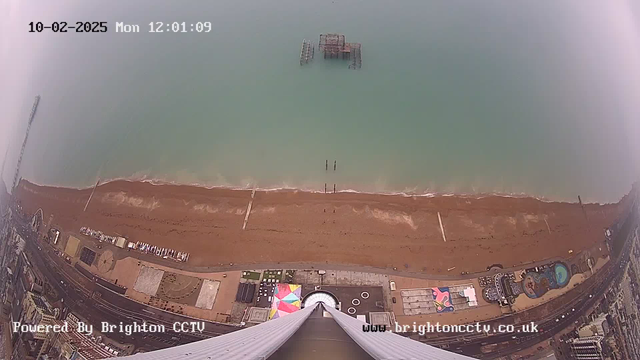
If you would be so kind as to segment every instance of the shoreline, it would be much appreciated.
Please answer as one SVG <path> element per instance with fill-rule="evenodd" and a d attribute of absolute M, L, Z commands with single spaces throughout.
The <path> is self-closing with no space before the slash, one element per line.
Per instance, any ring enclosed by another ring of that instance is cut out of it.
<path fill-rule="evenodd" d="M 457 193 L 436 192 L 416 193 L 398 191 L 390 192 L 378 192 L 362 191 L 354 189 L 345 189 L 341 190 L 337 190 L 335 194 L 356 194 L 372 196 L 394 196 L 408 198 L 427 198 L 450 197 L 469 199 L 499 198 L 532 199 L 546 203 L 555 203 L 578 204 L 577 197 L 574 201 L 560 200 L 555 200 L 544 196 L 540 196 L 524 193 L 503 193 L 499 192 Z M 252 191 L 254 190 L 262 192 L 285 192 L 317 194 L 329 195 L 334 193 L 330 191 L 315 190 L 302 188 L 284 186 L 280 187 L 266 188 L 246 186 L 208 185 L 197 183 L 182 183 L 175 181 L 171 181 L 160 179 L 149 179 L 145 177 L 119 177 L 108 179 L 100 179 L 99 187 L 108 184 L 122 182 L 135 184 L 136 183 L 144 183 L 156 186 L 166 186 L 191 187 L 209 190 Z M 24 182 L 41 187 L 64 189 L 71 189 L 80 191 L 94 188 L 95 184 L 89 185 L 85 187 L 77 187 L 58 185 L 43 184 L 21 178 L 20 182 Z M 629 189 L 625 194 L 616 201 L 605 202 L 583 201 L 583 205 L 610 205 L 618 203 L 631 191 L 633 184 L 629 184 Z"/>
<path fill-rule="evenodd" d="M 45 222 L 61 230 L 63 241 L 83 226 L 100 230 L 107 234 L 119 234 L 134 242 L 139 241 L 190 253 L 189 267 L 215 267 L 226 264 L 291 263 L 317 263 L 365 266 L 377 268 L 397 268 L 403 271 L 427 274 L 447 274 L 447 269 L 455 267 L 457 272 L 481 272 L 491 263 L 513 268 L 524 263 L 556 257 L 565 257 L 596 245 L 604 247 L 604 228 L 611 226 L 627 209 L 630 196 L 626 196 L 619 203 L 606 205 L 547 202 L 528 197 L 396 196 L 343 192 L 328 194 L 290 190 L 256 191 L 251 212 L 247 216 L 252 190 L 210 189 L 185 185 L 155 185 L 149 182 L 113 181 L 102 183 L 97 188 L 89 206 L 84 210 L 92 188 L 80 190 L 68 188 L 39 186 L 22 180 L 15 193 L 26 214 L 42 208 Z M 439 214 L 444 225 L 445 241 L 439 224 Z M 246 231 L 242 225 L 247 217 Z"/>

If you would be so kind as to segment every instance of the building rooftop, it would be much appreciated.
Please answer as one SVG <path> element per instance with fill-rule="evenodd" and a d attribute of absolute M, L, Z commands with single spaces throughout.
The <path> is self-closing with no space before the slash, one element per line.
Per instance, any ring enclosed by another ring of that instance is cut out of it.
<path fill-rule="evenodd" d="M 76 331 L 70 331 L 66 333 L 63 333 L 66 338 L 67 342 L 71 345 L 76 348 L 79 354 L 83 356 L 87 359 L 103 359 L 117 356 L 116 354 L 107 350 L 104 345 L 99 343 L 83 334 Z"/>
<path fill-rule="evenodd" d="M 44 299 L 43 300 L 41 296 L 34 293 L 30 293 L 30 295 L 34 303 L 39 310 L 45 315 L 53 316 L 53 314 L 50 309 L 48 305 Z"/>

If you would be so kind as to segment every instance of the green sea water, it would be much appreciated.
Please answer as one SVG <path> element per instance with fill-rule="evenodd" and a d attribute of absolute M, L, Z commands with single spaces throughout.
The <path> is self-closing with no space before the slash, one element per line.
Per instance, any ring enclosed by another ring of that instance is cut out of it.
<path fill-rule="evenodd" d="M 34 95 L 42 96 L 23 163 L 22 176 L 37 183 L 80 187 L 91 186 L 97 179 L 136 178 L 215 186 L 274 188 L 285 187 L 322 190 L 324 186 L 372 192 L 528 194 L 552 199 L 614 201 L 627 191 L 637 174 L 637 146 L 638 98 L 637 31 L 625 5 L 586 5 L 577 1 L 532 2 L 492 1 L 306 1 L 230 1 L 66 2 L 60 5 L 35 2 L 20 9 L 20 78 L 4 106 L 12 108 L 4 114 L 19 119 L 11 145 L 10 158 L 16 159 Z M 361 70 L 349 70 L 347 61 L 316 58 L 309 65 L 299 66 L 300 45 L 305 37 L 317 45 L 319 33 L 344 33 L 348 42 L 362 43 L 363 65 Z M 109 21 L 107 34 L 27 33 L 29 21 Z M 150 21 L 193 23 L 210 21 L 211 33 L 148 33 Z M 114 32 L 116 21 L 140 25 L 142 32 L 135 34 Z"/>

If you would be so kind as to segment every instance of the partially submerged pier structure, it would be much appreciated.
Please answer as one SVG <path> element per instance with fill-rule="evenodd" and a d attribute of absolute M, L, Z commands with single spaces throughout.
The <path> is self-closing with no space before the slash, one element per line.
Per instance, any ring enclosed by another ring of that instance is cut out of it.
<path fill-rule="evenodd" d="M 360 69 L 362 65 L 361 44 L 359 43 L 347 43 L 346 40 L 345 35 L 341 34 L 320 34 L 319 49 L 323 54 L 323 58 L 340 58 L 344 60 L 351 60 L 349 67 L 351 69 Z"/>
<path fill-rule="evenodd" d="M 314 56 L 314 52 L 315 48 L 313 44 L 309 41 L 305 39 L 304 39 L 302 43 L 300 58 L 300 65 L 302 65 L 306 64 L 311 60 L 312 60 Z"/>
<path fill-rule="evenodd" d="M 351 59 L 351 63 L 349 66 L 350 69 L 360 69 L 362 65 L 361 47 L 361 43 L 351 43 L 350 45 L 349 43 L 350 49 Z"/>
<path fill-rule="evenodd" d="M 320 52 L 322 52 L 325 59 L 329 58 L 330 59 L 334 58 L 346 60 L 350 60 L 349 69 L 360 69 L 362 65 L 361 43 L 347 43 L 344 34 L 320 34 L 320 37 L 318 47 Z M 303 40 L 300 58 L 300 65 L 307 64 L 314 56 L 314 47 L 312 43 L 306 39 Z"/>

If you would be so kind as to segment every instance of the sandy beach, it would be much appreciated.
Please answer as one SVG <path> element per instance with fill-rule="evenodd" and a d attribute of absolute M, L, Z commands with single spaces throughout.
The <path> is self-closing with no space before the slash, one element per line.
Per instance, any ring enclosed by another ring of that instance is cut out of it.
<path fill-rule="evenodd" d="M 251 195 L 249 190 L 212 189 L 177 185 L 155 185 L 145 182 L 114 181 L 98 186 L 87 210 L 82 211 L 93 189 L 82 190 L 41 186 L 22 181 L 17 190 L 17 197 L 26 212 L 32 213 L 41 207 L 44 213 L 44 221 L 63 230 L 77 232 L 82 225 L 97 229 L 109 234 L 121 234 L 133 242 L 140 241 L 191 253 L 191 257 L 187 265 L 195 267 L 213 267 L 231 263 L 247 267 L 256 263 L 299 262 L 360 265 L 431 274 L 446 275 L 449 268 L 455 267 L 455 273 L 484 271 L 489 264 L 501 264 L 506 267 L 557 257 L 568 257 L 571 249 L 574 253 L 604 242 L 603 229 L 615 222 L 628 206 L 629 195 L 614 205 L 584 204 L 584 212 L 579 204 L 571 203 L 544 202 L 533 198 L 515 198 L 492 196 L 480 198 L 449 196 L 413 197 L 350 193 L 325 194 L 291 191 L 256 192 L 246 229 L 242 229 Z M 446 242 L 441 231 L 438 212 L 442 221 Z"/>

